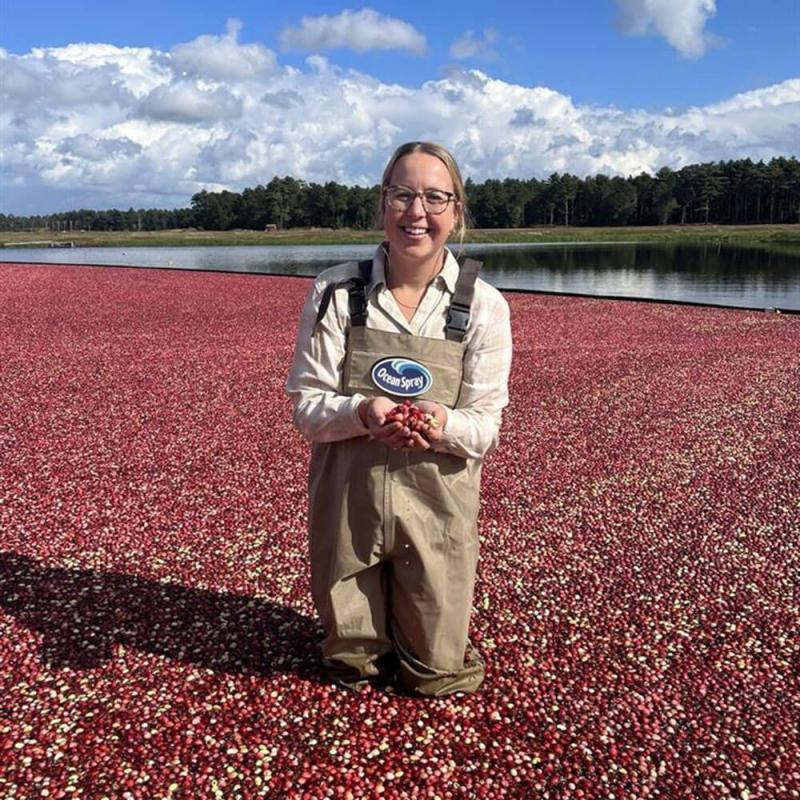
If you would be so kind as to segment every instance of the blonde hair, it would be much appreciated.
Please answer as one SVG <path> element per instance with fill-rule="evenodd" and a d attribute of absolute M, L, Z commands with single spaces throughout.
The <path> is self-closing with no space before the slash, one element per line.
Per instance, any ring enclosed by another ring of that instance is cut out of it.
<path fill-rule="evenodd" d="M 452 154 L 444 147 L 435 143 L 424 141 L 412 141 L 401 145 L 397 148 L 389 160 L 384 170 L 381 183 L 375 220 L 375 226 L 383 229 L 384 221 L 384 191 L 390 184 L 391 176 L 398 161 L 404 157 L 413 153 L 421 152 L 436 157 L 445 165 L 452 180 L 456 202 L 456 223 L 453 229 L 453 234 L 462 246 L 467 226 L 468 213 L 464 183 L 458 166 Z"/>

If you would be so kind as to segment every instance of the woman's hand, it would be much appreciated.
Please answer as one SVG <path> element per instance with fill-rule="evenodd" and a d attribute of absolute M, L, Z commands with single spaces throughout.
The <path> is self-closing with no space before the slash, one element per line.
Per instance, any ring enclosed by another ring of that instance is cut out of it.
<path fill-rule="evenodd" d="M 441 441 L 447 420 L 447 409 L 434 401 L 419 400 L 416 404 L 424 413 L 432 415 L 435 421 L 435 425 L 427 424 L 423 430 L 426 443 Z"/>
<path fill-rule="evenodd" d="M 393 449 L 404 450 L 425 450 L 430 449 L 430 442 L 441 437 L 441 431 L 438 427 L 426 426 L 422 432 L 409 430 L 410 428 L 397 421 L 387 422 L 387 415 L 396 407 L 397 402 L 381 396 L 363 400 L 358 409 L 360 418 L 368 429 L 371 436 L 378 441 Z M 432 406 L 439 410 L 439 415 L 433 409 L 425 408 L 426 413 L 431 413 L 442 426 L 446 420 L 446 413 L 442 407 L 437 404 L 428 402 L 425 406 Z M 433 432 L 431 436 L 427 436 L 429 432 Z"/>
<path fill-rule="evenodd" d="M 396 406 L 396 402 L 386 397 L 379 396 L 363 400 L 360 404 L 358 409 L 360 418 L 368 429 L 371 436 L 378 441 L 393 449 L 401 449 L 409 435 L 410 431 L 398 422 L 387 423 L 387 414 Z"/>

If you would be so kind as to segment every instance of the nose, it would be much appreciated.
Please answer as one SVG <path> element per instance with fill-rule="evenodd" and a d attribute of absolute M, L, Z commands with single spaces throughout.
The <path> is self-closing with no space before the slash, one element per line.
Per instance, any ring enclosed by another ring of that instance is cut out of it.
<path fill-rule="evenodd" d="M 407 213 L 413 213 L 417 212 L 421 215 L 426 215 L 427 213 L 423 201 L 421 193 L 417 193 L 414 197 L 411 203 L 407 209 Z"/>

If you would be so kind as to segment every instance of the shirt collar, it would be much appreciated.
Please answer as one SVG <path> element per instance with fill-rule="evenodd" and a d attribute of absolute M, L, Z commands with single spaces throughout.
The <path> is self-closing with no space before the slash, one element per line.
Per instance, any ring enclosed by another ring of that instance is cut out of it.
<path fill-rule="evenodd" d="M 456 281 L 457 281 L 460 269 L 457 260 L 450 250 L 446 248 L 446 256 L 444 266 L 439 275 L 443 280 L 448 291 L 453 294 L 455 290 Z"/>
<path fill-rule="evenodd" d="M 367 292 L 371 292 L 382 284 L 386 285 L 385 259 L 386 255 L 386 243 L 382 243 L 377 249 L 373 258 L 371 277 Z M 445 247 L 445 262 L 441 272 L 437 275 L 436 280 L 442 280 L 447 290 L 453 295 L 459 272 L 459 264 L 449 249 Z"/>
<path fill-rule="evenodd" d="M 385 258 L 386 258 L 385 243 L 377 248 L 373 257 L 371 274 L 370 278 L 370 282 L 368 286 L 368 294 L 374 290 L 382 285 L 386 285 Z"/>

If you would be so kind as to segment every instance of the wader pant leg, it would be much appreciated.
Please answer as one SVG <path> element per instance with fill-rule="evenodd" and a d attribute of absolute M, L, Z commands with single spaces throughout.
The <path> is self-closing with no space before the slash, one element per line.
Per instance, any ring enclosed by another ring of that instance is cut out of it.
<path fill-rule="evenodd" d="M 310 475 L 310 505 L 309 520 L 312 597 L 325 633 L 322 648 L 323 663 L 330 676 L 341 683 L 354 686 L 380 674 L 394 649 L 388 628 L 387 565 L 383 559 L 383 518 L 382 503 L 385 478 L 386 447 L 363 438 L 313 446 Z"/>
<path fill-rule="evenodd" d="M 469 643 L 468 634 L 479 548 L 477 528 L 479 466 L 448 455 L 393 453 L 390 457 L 392 535 L 386 546 L 391 546 L 391 633 L 399 659 L 401 684 L 409 691 L 425 695 L 475 691 L 484 679 L 486 665 Z"/>

